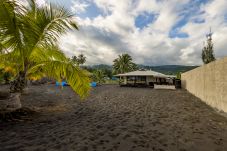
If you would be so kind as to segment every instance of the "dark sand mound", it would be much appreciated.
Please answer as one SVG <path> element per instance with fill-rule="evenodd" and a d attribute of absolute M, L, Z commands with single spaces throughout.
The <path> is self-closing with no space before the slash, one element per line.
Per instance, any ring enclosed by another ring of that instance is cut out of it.
<path fill-rule="evenodd" d="M 27 120 L 23 122 L 14 122 L 0 123 L 0 150 L 6 151 L 9 150 L 53 150 L 94 151 L 99 151 L 103 150 L 108 151 L 182 151 L 227 151 L 227 119 L 219 115 L 211 108 L 190 94 L 183 90 L 155 90 L 147 88 L 123 88 L 116 86 L 103 86 L 93 89 L 90 96 L 84 101 L 80 101 L 78 97 L 72 91 L 69 86 L 63 89 L 57 88 L 53 85 L 44 85 L 42 86 L 33 86 L 29 89 L 28 94 L 22 95 L 22 103 L 24 106 L 34 110 L 40 114 L 33 116 L 33 120 Z"/>

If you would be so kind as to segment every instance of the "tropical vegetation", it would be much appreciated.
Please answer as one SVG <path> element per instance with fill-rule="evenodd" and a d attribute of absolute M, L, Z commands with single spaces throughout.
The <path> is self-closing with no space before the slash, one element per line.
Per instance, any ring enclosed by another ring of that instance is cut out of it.
<path fill-rule="evenodd" d="M 209 33 L 207 36 L 207 42 L 205 46 L 203 47 L 202 52 L 202 59 L 204 64 L 207 64 L 213 61 L 215 61 L 215 58 L 213 49 L 212 34 L 213 33 Z"/>
<path fill-rule="evenodd" d="M 99 84 L 100 85 L 104 83 L 105 83 L 105 73 L 101 70 L 97 70 L 93 72 L 93 80 Z"/>
<path fill-rule="evenodd" d="M 114 78 L 113 77 L 112 66 L 108 65 L 101 64 L 99 65 L 85 66 L 83 66 L 81 67 L 87 70 L 92 73 L 96 71 L 97 70 L 102 70 L 104 72 L 105 76 L 109 78 L 110 79 Z"/>
<path fill-rule="evenodd" d="M 0 0 L 0 5 L 0 68 L 12 68 L 15 74 L 13 82 L 11 84 L 11 92 L 22 92 L 26 85 L 27 80 L 32 79 L 38 79 L 44 77 L 50 77 L 59 81 L 63 79 L 67 80 L 67 81 L 75 92 L 79 94 L 81 97 L 85 97 L 88 93 L 89 89 L 89 79 L 85 71 L 81 69 L 70 60 L 65 55 L 59 48 L 57 43 L 59 36 L 65 33 L 69 30 L 78 30 L 78 27 L 76 23 L 73 19 L 73 14 L 71 13 L 63 7 L 57 6 L 52 4 L 40 6 L 36 4 L 35 0 L 28 0 L 28 6 L 22 5 L 19 0 Z"/>
<path fill-rule="evenodd" d="M 128 72 L 137 70 L 138 68 L 136 64 L 132 61 L 132 57 L 128 54 L 121 54 L 123 55 L 119 55 L 118 58 L 117 58 L 112 62 L 114 63 L 113 66 L 113 70 L 114 74 L 119 74 Z"/>
<path fill-rule="evenodd" d="M 77 56 L 73 56 L 72 59 L 73 62 L 78 65 L 83 65 L 86 61 L 86 56 L 85 56 L 82 54 L 81 54 Z"/>

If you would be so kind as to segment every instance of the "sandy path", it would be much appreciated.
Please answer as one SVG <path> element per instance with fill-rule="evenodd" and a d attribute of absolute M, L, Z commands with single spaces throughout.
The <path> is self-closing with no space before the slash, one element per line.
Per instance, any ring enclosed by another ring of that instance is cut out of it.
<path fill-rule="evenodd" d="M 93 89 L 90 96 L 85 102 L 79 101 L 79 98 L 73 93 L 69 87 L 63 89 L 59 89 L 54 86 L 34 86 L 29 89 L 29 93 L 22 98 L 24 106 L 32 107 L 41 113 L 31 121 L 15 123 L 0 123 L 0 150 L 51 150 L 98 151 L 102 150 L 109 151 L 157 151 L 227 151 L 227 118 L 219 115 L 211 108 L 187 92 L 182 90 L 154 90 L 147 88 L 129 88 L 114 86 L 103 86 Z"/>

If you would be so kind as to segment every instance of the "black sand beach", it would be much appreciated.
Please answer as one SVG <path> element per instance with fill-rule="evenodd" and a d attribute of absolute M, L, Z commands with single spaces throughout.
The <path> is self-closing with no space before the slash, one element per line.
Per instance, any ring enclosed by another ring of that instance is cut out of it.
<path fill-rule="evenodd" d="M 227 118 L 222 116 L 210 107 L 184 90 L 155 90 L 147 88 L 130 88 L 115 86 L 101 86 L 93 89 L 90 95 L 86 100 L 80 101 L 77 95 L 68 87 L 61 89 L 52 85 L 44 85 L 40 86 L 31 86 L 26 94 L 22 96 L 22 105 L 36 111 L 33 115 L 29 116 L 29 119 L 24 121 L 0 122 L 0 150 L 3 151 L 25 151 L 42 151 L 46 150 L 51 151 L 57 150 L 68 151 L 159 151 L 227 151 Z"/>

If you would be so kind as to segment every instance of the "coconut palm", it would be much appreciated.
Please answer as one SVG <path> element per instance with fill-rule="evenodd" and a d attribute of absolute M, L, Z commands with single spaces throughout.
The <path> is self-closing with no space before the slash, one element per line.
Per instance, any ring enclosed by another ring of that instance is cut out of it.
<path fill-rule="evenodd" d="M 79 54 L 77 58 L 77 56 L 73 56 L 72 59 L 72 60 L 75 64 L 82 65 L 86 62 L 86 56 L 85 56 L 82 54 L 80 54 L 80 56 Z"/>
<path fill-rule="evenodd" d="M 31 78 L 51 77 L 57 80 L 66 79 L 74 91 L 82 97 L 86 96 L 89 90 L 89 79 L 84 71 L 70 61 L 59 48 L 57 44 L 58 37 L 69 30 L 76 30 L 78 27 L 75 22 L 71 13 L 64 8 L 50 4 L 51 5 L 38 6 L 35 2 L 35 0 L 28 0 L 29 5 L 26 7 L 21 4 L 19 0 L 0 0 L 0 48 L 1 52 L 0 57 L 0 66 L 4 68 L 6 67 L 10 67 L 14 69 L 16 74 L 15 79 L 12 83 L 11 88 L 11 92 L 21 92 L 25 88 L 27 80 Z"/>
<path fill-rule="evenodd" d="M 118 74 L 128 72 L 133 71 L 137 69 L 137 65 L 136 64 L 132 62 L 132 57 L 130 55 L 126 54 L 121 54 L 123 55 L 119 55 L 119 57 L 112 62 L 114 62 L 113 66 L 113 70 L 114 74 Z"/>
<path fill-rule="evenodd" d="M 77 60 L 80 65 L 83 65 L 86 61 L 86 57 L 82 54 L 78 55 L 78 56 Z"/>

